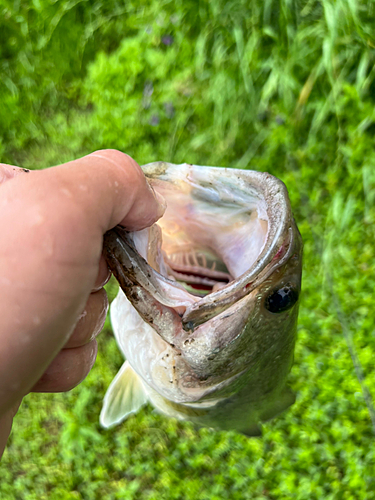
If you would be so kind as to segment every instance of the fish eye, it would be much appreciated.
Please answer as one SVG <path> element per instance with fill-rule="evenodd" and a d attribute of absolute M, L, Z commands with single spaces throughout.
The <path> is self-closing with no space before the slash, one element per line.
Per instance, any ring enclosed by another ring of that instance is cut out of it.
<path fill-rule="evenodd" d="M 282 287 L 271 292 L 271 294 L 267 297 L 265 301 L 265 305 L 266 309 L 272 313 L 278 313 L 283 312 L 289 309 L 294 306 L 298 299 L 299 295 L 298 291 L 295 286 L 289 283 Z"/>

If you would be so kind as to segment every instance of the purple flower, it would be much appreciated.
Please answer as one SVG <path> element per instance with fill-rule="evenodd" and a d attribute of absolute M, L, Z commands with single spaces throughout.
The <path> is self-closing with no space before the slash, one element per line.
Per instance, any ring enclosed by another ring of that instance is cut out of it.
<path fill-rule="evenodd" d="M 150 107 L 151 103 L 151 97 L 153 93 L 154 88 L 153 87 L 153 83 L 150 81 L 146 81 L 144 87 L 143 91 L 143 95 L 142 104 L 144 109 L 148 109 Z"/>
<path fill-rule="evenodd" d="M 161 40 L 164 45 L 169 46 L 174 42 L 174 40 L 173 36 L 169 35 L 164 35 Z"/>
<path fill-rule="evenodd" d="M 159 125 L 160 121 L 160 117 L 157 115 L 152 115 L 149 121 L 149 123 L 151 126 L 155 126 Z"/>
<path fill-rule="evenodd" d="M 164 107 L 167 118 L 172 119 L 175 113 L 175 109 L 174 106 L 172 102 L 169 101 L 164 103 Z"/>

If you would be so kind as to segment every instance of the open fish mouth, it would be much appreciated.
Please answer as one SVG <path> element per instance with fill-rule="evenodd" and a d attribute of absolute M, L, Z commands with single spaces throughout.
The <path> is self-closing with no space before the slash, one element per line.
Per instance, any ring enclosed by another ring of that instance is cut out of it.
<path fill-rule="evenodd" d="M 133 280 L 148 286 L 142 276 L 169 283 L 164 294 L 159 292 L 165 303 L 172 304 L 166 295 L 181 284 L 192 296 L 182 318 L 183 326 L 189 324 L 191 329 L 215 315 L 220 308 L 227 307 L 256 288 L 275 268 L 288 258 L 287 251 L 291 246 L 293 235 L 290 229 L 290 206 L 285 186 L 273 176 L 257 172 L 187 165 L 175 165 L 159 162 L 142 167 L 152 186 L 168 200 L 167 212 L 159 223 L 160 230 L 153 228 L 144 230 L 127 237 L 121 228 L 116 228 L 106 235 L 106 250 L 127 244 L 134 249 L 133 261 L 138 265 L 134 267 Z M 272 269 L 266 268 L 277 255 L 278 261 L 273 263 Z M 144 262 L 137 259 L 136 252 L 144 258 Z M 145 270 L 143 276 L 139 272 L 139 267 Z"/>
<path fill-rule="evenodd" d="M 204 425 L 227 428 L 220 413 L 225 400 L 234 415 L 245 403 L 252 407 L 246 424 L 231 423 L 242 432 L 270 413 L 270 399 L 280 397 L 292 360 L 301 276 L 301 238 L 294 222 L 286 189 L 283 183 L 267 173 L 190 165 L 174 165 L 159 161 L 141 167 L 153 188 L 167 199 L 167 210 L 158 224 L 139 232 L 130 233 L 118 226 L 105 235 L 104 252 L 109 266 L 148 334 L 140 335 L 142 342 L 127 337 L 126 317 L 131 316 L 125 302 L 118 300 L 117 313 L 112 314 L 116 338 L 131 367 L 139 377 L 148 399 L 162 412 L 186 419 L 186 404 L 191 410 L 200 406 L 205 416 L 188 417 Z M 147 351 L 168 353 L 167 372 L 172 365 L 173 377 L 167 384 L 161 367 L 165 361 L 156 363 Z M 267 367 L 259 374 L 259 368 L 279 350 L 280 361 L 268 363 L 280 368 L 279 378 L 270 373 Z M 241 405 L 233 399 L 237 393 Z"/>

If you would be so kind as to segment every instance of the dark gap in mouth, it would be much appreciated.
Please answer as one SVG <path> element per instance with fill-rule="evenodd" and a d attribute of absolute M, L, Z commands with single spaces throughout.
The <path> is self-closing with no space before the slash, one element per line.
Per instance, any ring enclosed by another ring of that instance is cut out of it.
<path fill-rule="evenodd" d="M 164 261 L 168 269 L 168 275 L 173 279 L 180 283 L 189 293 L 200 296 L 203 296 L 216 291 L 225 286 L 233 279 L 228 270 L 225 264 L 218 255 L 209 250 L 190 247 L 187 251 L 180 251 L 170 254 L 164 254 Z"/>
<path fill-rule="evenodd" d="M 186 265 L 182 273 L 180 269 L 176 270 L 173 266 L 169 266 L 174 278 L 184 286 L 187 290 L 191 289 L 195 290 L 201 294 L 207 294 L 212 292 L 215 288 L 222 287 L 228 284 L 232 279 L 230 275 L 222 272 L 218 272 L 216 277 L 212 276 L 212 271 L 204 268 L 198 269 L 195 267 L 189 270 Z"/>
<path fill-rule="evenodd" d="M 190 284 L 191 288 L 192 288 L 199 291 L 207 291 L 207 293 L 213 292 L 212 291 L 212 287 L 200 284 Z"/>

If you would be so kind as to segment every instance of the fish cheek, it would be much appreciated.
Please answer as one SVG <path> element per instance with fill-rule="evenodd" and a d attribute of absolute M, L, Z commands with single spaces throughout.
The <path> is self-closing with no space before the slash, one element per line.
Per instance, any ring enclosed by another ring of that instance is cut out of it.
<path fill-rule="evenodd" d="M 183 351 L 183 357 L 200 380 L 200 384 L 212 388 L 212 395 L 218 397 L 230 395 L 234 389 L 233 382 L 221 387 L 223 382 L 236 376 L 236 387 L 239 382 L 242 387 L 242 382 L 237 377 L 241 373 L 250 369 L 254 365 L 253 360 L 259 353 L 259 329 L 262 324 L 261 311 L 261 303 L 257 301 L 255 294 L 249 294 L 241 299 L 233 306 L 200 326 L 195 332 L 195 341 L 187 345 Z M 220 387 L 214 388 L 219 383 Z"/>
<path fill-rule="evenodd" d="M 233 363 L 236 357 L 234 353 L 237 349 L 246 326 L 249 316 L 253 314 L 254 303 L 250 296 L 243 298 L 234 305 L 199 326 L 195 331 L 193 337 L 186 341 L 182 351 L 184 359 L 187 361 L 199 378 L 203 380 L 208 378 L 208 376 L 223 376 L 228 373 L 232 373 Z"/>
<path fill-rule="evenodd" d="M 237 362 L 247 366 L 249 373 L 249 385 L 258 388 L 260 394 L 265 394 L 274 391 L 276 387 L 283 384 L 292 364 L 295 340 L 298 311 L 298 299 L 289 310 L 276 314 L 266 309 L 265 301 L 274 288 L 274 282 L 272 276 L 257 292 L 255 301 L 256 305 L 243 333 L 241 341 L 239 345 Z"/>

